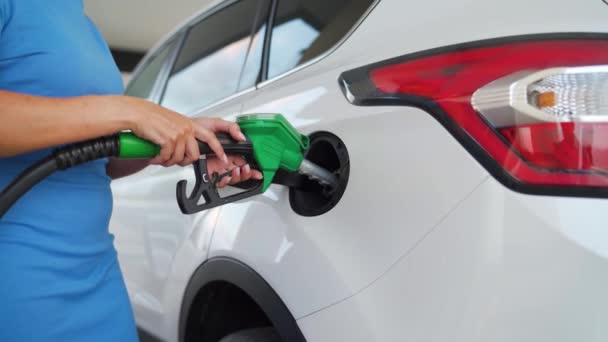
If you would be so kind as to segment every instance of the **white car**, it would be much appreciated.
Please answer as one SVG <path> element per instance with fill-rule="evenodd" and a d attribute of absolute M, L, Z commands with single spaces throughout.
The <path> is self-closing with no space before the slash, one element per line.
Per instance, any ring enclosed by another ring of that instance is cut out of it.
<path fill-rule="evenodd" d="M 313 142 L 307 158 L 339 174 L 344 194 L 329 197 L 317 188 L 293 189 L 273 184 L 265 194 L 189 216 L 181 213 L 174 197 L 178 180 L 194 178 L 192 168 L 150 167 L 135 175 L 113 182 L 115 201 L 111 225 L 138 326 L 150 340 L 178 341 L 321 342 L 417 341 L 537 342 L 608 341 L 608 25 L 608 5 L 600 0 L 419 1 L 391 0 L 243 0 L 215 2 L 160 43 L 140 64 L 127 91 L 191 116 L 221 117 L 230 120 L 248 113 L 281 113 Z"/>

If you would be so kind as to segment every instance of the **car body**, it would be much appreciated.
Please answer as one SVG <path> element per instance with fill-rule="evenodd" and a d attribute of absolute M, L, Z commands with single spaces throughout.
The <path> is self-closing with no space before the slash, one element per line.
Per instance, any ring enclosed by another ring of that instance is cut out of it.
<path fill-rule="evenodd" d="M 113 183 L 114 209 L 111 225 L 138 326 L 154 337 L 166 341 L 216 340 L 245 328 L 272 326 L 285 341 L 585 341 L 606 341 L 608 334 L 604 319 L 608 314 L 608 203 L 603 187 L 571 191 L 562 186 L 525 187 L 489 164 L 465 137 L 432 114 L 433 107 L 415 101 L 408 105 L 393 102 L 359 103 L 345 84 L 350 71 L 402 56 L 410 59 L 485 44 L 493 46 L 519 41 L 589 37 L 604 41 L 608 8 L 601 0 L 575 1 L 497 1 L 419 2 L 398 0 L 362 1 L 261 1 L 230 14 L 228 25 L 222 13 L 241 1 L 219 1 L 209 6 L 170 34 L 141 62 L 126 93 L 150 99 L 191 116 L 231 119 L 246 113 L 282 113 L 303 133 L 326 131 L 337 135 L 348 149 L 350 170 L 347 188 L 339 203 L 324 215 L 300 216 L 290 206 L 289 189 L 275 184 L 263 195 L 189 216 L 182 215 L 175 201 L 175 184 L 182 179 L 192 179 L 192 169 L 151 167 Z M 305 33 L 315 28 L 315 6 L 322 6 L 330 23 L 332 8 L 358 8 L 338 14 L 347 16 L 337 36 L 327 38 L 330 42 L 297 65 L 280 62 L 291 58 L 284 48 L 312 39 Z M 210 61 L 202 70 L 181 71 L 206 52 L 191 51 L 224 34 L 232 42 L 226 49 L 245 56 L 241 63 L 224 68 Z M 294 36 L 276 31 L 273 39 L 268 33 L 270 13 L 281 13 L 281 2 L 306 9 L 277 21 L 301 27 Z M 253 19 L 251 33 L 234 40 L 246 12 Z M 217 332 L 210 332 L 218 321 L 238 322 Z M 217 19 L 216 30 L 196 25 Z M 198 32 L 202 38 L 188 40 L 188 32 Z M 279 67 L 264 66 L 274 58 Z M 280 50 L 271 51 L 275 38 Z M 213 93 L 210 99 L 198 101 L 208 93 Z M 216 89 L 232 88 L 229 94 Z"/>

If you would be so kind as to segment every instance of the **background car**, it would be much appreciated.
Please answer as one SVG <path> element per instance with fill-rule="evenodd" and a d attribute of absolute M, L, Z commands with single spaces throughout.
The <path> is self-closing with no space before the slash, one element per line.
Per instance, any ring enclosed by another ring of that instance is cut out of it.
<path fill-rule="evenodd" d="M 246 113 L 282 113 L 302 132 L 313 135 L 308 158 L 340 174 L 346 187 L 341 198 L 327 198 L 312 187 L 303 193 L 274 184 L 264 195 L 190 216 L 182 215 L 175 201 L 175 184 L 182 179 L 192 179 L 192 168 L 151 168 L 113 183 L 115 202 L 111 225 L 138 326 L 152 339 L 171 341 L 363 341 L 606 341 L 608 337 L 608 229 L 607 107 L 608 65 L 607 5 L 599 0 L 426 1 L 380 0 L 243 0 L 217 2 L 192 18 L 153 49 L 140 64 L 126 92 L 191 116 L 221 117 L 229 120 Z"/>

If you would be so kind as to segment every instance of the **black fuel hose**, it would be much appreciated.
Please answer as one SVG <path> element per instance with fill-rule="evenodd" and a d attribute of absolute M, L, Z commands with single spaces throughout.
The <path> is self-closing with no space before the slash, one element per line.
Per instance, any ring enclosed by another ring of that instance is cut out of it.
<path fill-rule="evenodd" d="M 64 170 L 71 167 L 101 158 L 110 157 L 117 157 L 119 153 L 119 139 L 118 135 L 112 135 L 69 145 L 55 149 L 51 155 L 31 166 L 26 169 L 5 188 L 0 194 L 0 219 L 11 208 L 14 203 L 34 186 L 48 176 L 58 170 Z"/>
<path fill-rule="evenodd" d="M 137 137 L 131 133 L 120 133 L 114 135 L 103 137 L 69 145 L 55 149 L 50 156 L 29 167 L 13 180 L 0 194 L 0 219 L 11 208 L 16 201 L 42 180 L 58 170 L 62 170 L 97 159 L 109 157 L 130 158 L 151 158 L 158 154 L 160 147 L 146 140 Z M 229 134 L 221 132 L 216 135 L 226 154 L 242 155 L 253 168 L 257 168 L 257 163 L 254 157 L 252 140 L 236 141 Z M 302 176 L 295 173 L 280 172 L 280 176 L 272 183 L 287 185 L 291 187 L 298 187 L 302 182 Z M 204 155 L 214 155 L 208 144 L 198 140 L 199 152 Z M 184 194 L 178 194 L 178 203 L 183 200 Z"/>
<path fill-rule="evenodd" d="M 134 158 L 151 158 L 158 154 L 160 147 L 148 141 L 135 136 L 131 133 L 121 133 L 68 145 L 55 149 L 50 156 L 27 168 L 0 193 L 0 219 L 9 210 L 16 201 L 38 183 L 57 170 L 64 170 L 74 166 L 105 157 Z M 227 154 L 235 154 L 253 156 L 253 146 L 250 141 L 240 142 L 235 140 L 228 134 L 223 132 L 215 134 Z M 200 154 L 213 155 L 212 151 L 208 144 L 198 140 Z"/>

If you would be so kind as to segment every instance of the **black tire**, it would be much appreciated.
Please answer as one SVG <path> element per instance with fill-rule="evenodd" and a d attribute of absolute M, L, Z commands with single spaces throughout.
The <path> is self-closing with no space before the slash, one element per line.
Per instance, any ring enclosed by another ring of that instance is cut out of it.
<path fill-rule="evenodd" d="M 269 327 L 265 328 L 259 328 L 244 330 L 231 334 L 227 336 L 220 340 L 220 342 L 282 342 L 282 341 L 274 328 Z"/>

